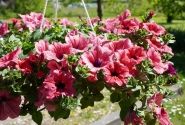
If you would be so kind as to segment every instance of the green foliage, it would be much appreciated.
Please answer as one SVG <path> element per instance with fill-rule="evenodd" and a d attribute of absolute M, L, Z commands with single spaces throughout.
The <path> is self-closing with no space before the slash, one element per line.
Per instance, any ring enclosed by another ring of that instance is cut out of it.
<path fill-rule="evenodd" d="M 121 93 L 117 92 L 113 92 L 110 97 L 110 101 L 113 103 L 118 102 L 120 101 L 122 97 Z"/>
<path fill-rule="evenodd" d="M 37 1 L 39 0 L 16 0 L 15 3 L 13 10 L 14 12 L 24 14 L 28 13 L 32 11 L 41 11 L 41 13 L 44 6 L 44 2 L 46 1 L 42 0 Z"/>
<path fill-rule="evenodd" d="M 17 14 L 25 14 L 31 12 L 42 12 L 43 8 L 44 8 L 44 4 L 45 0 L 10 0 L 13 1 L 9 4 L 8 5 L 7 7 L 0 6 L 0 11 L 1 11 L 0 16 L 1 20 L 3 18 L 10 18 L 18 16 Z"/>
<path fill-rule="evenodd" d="M 165 14 L 167 18 L 167 22 L 170 23 L 171 23 L 174 18 L 180 16 L 182 16 L 183 12 L 185 12 L 185 1 L 183 0 L 149 0 L 153 3 L 154 7 L 158 9 L 158 11 L 159 11 Z"/>
<path fill-rule="evenodd" d="M 134 16 L 140 16 L 144 14 L 142 13 L 146 13 L 145 12 L 152 9 L 152 5 L 150 4 L 149 4 L 148 0 L 129 0 L 128 5 L 128 10 L 129 8 Z"/>

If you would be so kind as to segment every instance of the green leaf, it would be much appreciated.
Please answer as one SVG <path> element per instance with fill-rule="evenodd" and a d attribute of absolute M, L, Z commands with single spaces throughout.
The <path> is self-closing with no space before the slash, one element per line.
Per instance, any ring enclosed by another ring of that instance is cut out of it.
<path fill-rule="evenodd" d="M 24 105 L 21 107 L 21 110 L 20 115 L 22 116 L 26 116 L 28 112 L 28 110 L 27 105 L 22 104 Z"/>
<path fill-rule="evenodd" d="M 15 41 L 19 42 L 21 40 L 19 38 L 15 37 L 16 36 L 12 34 L 9 38 L 9 42 L 14 42 Z"/>
<path fill-rule="evenodd" d="M 156 119 L 149 113 L 144 113 L 146 114 L 144 120 L 145 118 L 146 125 L 156 125 Z"/>
<path fill-rule="evenodd" d="M 120 112 L 120 118 L 123 122 L 129 110 L 127 109 L 121 109 Z"/>
<path fill-rule="evenodd" d="M 93 97 L 94 101 L 99 101 L 103 100 L 104 97 L 102 93 L 95 93 L 97 94 L 93 94 Z"/>
<path fill-rule="evenodd" d="M 110 101 L 113 103 L 118 102 L 121 100 L 121 94 L 117 92 L 113 92 L 110 97 Z"/>
<path fill-rule="evenodd" d="M 40 29 L 37 29 L 37 30 L 33 32 L 33 40 L 34 42 L 40 39 L 42 35 L 42 31 L 41 33 Z"/>
<path fill-rule="evenodd" d="M 135 92 L 141 90 L 141 86 L 138 85 L 134 88 L 130 90 L 133 92 Z"/>
<path fill-rule="evenodd" d="M 70 109 L 65 108 L 61 107 L 59 108 L 54 112 L 49 112 L 50 116 L 55 118 L 53 119 L 56 121 L 61 118 L 66 119 L 69 117 L 70 113 Z"/>
<path fill-rule="evenodd" d="M 81 105 L 81 109 L 84 109 L 88 107 L 89 106 L 94 106 L 94 100 L 92 98 L 88 97 L 83 97 L 80 101 Z"/>
<path fill-rule="evenodd" d="M 41 112 L 37 111 L 33 111 L 31 112 L 30 112 L 32 116 L 33 121 L 39 125 L 41 125 L 43 117 Z"/>
<path fill-rule="evenodd" d="M 92 85 L 94 86 L 96 86 L 94 87 L 98 90 L 96 91 L 102 91 L 104 88 L 104 82 L 98 81 L 100 82 L 98 82 Z"/>
<path fill-rule="evenodd" d="M 127 98 L 125 97 L 124 99 L 119 102 L 119 105 L 121 109 L 120 114 L 120 119 L 123 120 L 124 120 L 125 117 L 130 110 L 133 110 L 133 106 L 135 102 L 136 98 L 135 100 L 135 97 L 131 97 Z"/>
<path fill-rule="evenodd" d="M 23 54 L 28 54 L 32 49 L 33 51 L 34 45 L 34 44 L 30 42 L 25 41 L 25 43 L 24 41 L 22 46 L 24 47 L 22 47 L 23 51 Z"/>

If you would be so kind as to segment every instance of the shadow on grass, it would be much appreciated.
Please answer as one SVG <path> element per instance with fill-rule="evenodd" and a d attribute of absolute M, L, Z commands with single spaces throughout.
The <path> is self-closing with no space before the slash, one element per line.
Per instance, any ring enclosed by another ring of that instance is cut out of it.
<path fill-rule="evenodd" d="M 172 62 L 174 62 L 174 64 L 178 72 L 179 73 L 183 75 L 184 77 L 185 75 L 185 53 L 176 53 L 174 57 L 172 58 Z"/>
<path fill-rule="evenodd" d="M 167 31 L 175 36 L 176 43 L 175 41 L 175 43 L 170 45 L 172 48 L 174 52 L 179 53 L 185 53 L 185 30 L 181 29 L 168 28 Z"/>

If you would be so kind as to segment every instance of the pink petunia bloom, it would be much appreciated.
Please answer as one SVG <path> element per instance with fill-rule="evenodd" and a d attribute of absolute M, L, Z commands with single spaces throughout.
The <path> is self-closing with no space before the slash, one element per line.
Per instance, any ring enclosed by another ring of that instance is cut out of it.
<path fill-rule="evenodd" d="M 65 44 L 54 42 L 56 43 L 54 43 L 49 46 L 49 50 L 55 54 L 58 60 L 59 58 L 59 60 L 63 59 L 65 53 L 66 54 L 71 54 L 71 46 L 69 44 Z"/>
<path fill-rule="evenodd" d="M 2 37 L 8 33 L 9 33 L 8 26 L 8 24 L 6 23 L 0 23 L 0 37 Z"/>
<path fill-rule="evenodd" d="M 160 93 L 155 93 L 154 95 L 147 100 L 147 104 L 150 109 L 151 109 L 154 114 L 154 115 L 158 120 L 160 124 L 161 125 L 172 125 L 172 124 L 169 119 L 169 117 L 167 113 L 164 109 L 164 108 L 161 107 L 162 102 L 163 98 L 163 95 Z"/>
<path fill-rule="evenodd" d="M 105 26 L 100 29 L 104 31 L 106 32 L 111 33 L 115 30 L 115 27 L 119 26 L 119 22 L 120 23 L 118 19 L 108 19 L 103 22 L 104 25 Z"/>
<path fill-rule="evenodd" d="M 31 74 L 33 69 L 31 65 L 31 63 L 29 59 L 27 57 L 26 59 L 20 60 L 18 62 L 17 66 L 16 66 L 18 70 L 19 70 L 25 74 Z"/>
<path fill-rule="evenodd" d="M 165 53 L 167 53 L 173 55 L 175 54 L 172 52 L 172 48 L 167 45 L 166 45 L 162 46 L 162 47 L 160 52 Z"/>
<path fill-rule="evenodd" d="M 60 19 L 60 24 L 64 26 L 72 26 L 76 23 L 74 23 L 70 21 L 66 18 L 62 18 L 64 19 Z"/>
<path fill-rule="evenodd" d="M 44 40 L 41 40 L 35 43 L 35 47 L 37 54 L 41 55 L 42 53 L 43 55 L 44 51 L 47 51 L 49 47 L 49 43 L 48 42 Z"/>
<path fill-rule="evenodd" d="M 22 24 L 22 23 L 21 19 L 13 18 L 12 17 L 11 22 L 12 22 L 14 27 L 19 31 L 23 31 L 25 29 L 27 28 Z"/>
<path fill-rule="evenodd" d="M 174 67 L 173 63 L 171 62 L 168 63 L 168 68 L 167 73 L 173 76 L 177 74 L 176 69 Z"/>
<path fill-rule="evenodd" d="M 154 48 L 150 48 L 147 53 L 149 59 L 151 63 L 154 67 L 153 66 L 154 72 L 155 70 L 158 74 L 162 74 L 168 69 L 168 65 L 167 64 L 162 62 L 161 56 L 159 52 L 155 51 L 155 49 Z"/>
<path fill-rule="evenodd" d="M 112 41 L 108 43 L 107 43 L 103 46 L 107 47 L 114 52 L 119 51 L 117 50 L 122 50 L 130 48 L 134 45 L 133 44 L 130 39 L 122 39 L 118 41 L 113 41 L 112 43 Z"/>
<path fill-rule="evenodd" d="M 114 33 L 123 34 L 127 34 L 137 31 L 139 28 L 140 22 L 136 19 L 126 19 L 128 20 L 124 20 L 120 22 L 120 27 L 119 27 L 114 30 Z"/>
<path fill-rule="evenodd" d="M 147 39 L 147 41 L 150 47 L 154 48 L 156 50 L 160 50 L 160 49 L 163 45 L 159 38 L 157 37 L 152 37 L 151 39 Z"/>
<path fill-rule="evenodd" d="M 51 100 L 55 98 L 56 88 L 54 78 L 54 77 L 50 75 L 46 77 L 42 85 L 39 89 L 39 93 L 41 93 L 42 97 L 43 98 L 49 100 Z"/>
<path fill-rule="evenodd" d="M 38 73 L 36 74 L 38 79 L 40 79 L 44 77 L 45 75 L 45 73 L 44 72 L 40 70 L 41 71 L 36 72 Z"/>
<path fill-rule="evenodd" d="M 57 73 L 53 73 L 48 76 L 44 81 L 43 84 L 39 90 L 40 91 L 42 96 L 47 100 L 52 100 L 57 98 L 61 96 L 73 96 L 75 93 L 75 89 L 73 87 L 74 77 L 68 72 L 59 72 Z"/>
<path fill-rule="evenodd" d="M 147 56 L 146 52 L 143 47 L 135 46 L 132 47 L 128 49 L 125 49 L 121 51 L 120 50 L 116 56 L 117 59 L 121 61 L 120 62 L 129 67 L 132 67 L 136 65 L 141 63 L 141 62 L 147 58 Z"/>
<path fill-rule="evenodd" d="M 107 38 L 104 37 L 106 36 L 98 35 L 98 36 L 95 34 L 91 32 L 89 34 L 89 39 L 90 45 L 89 43 L 90 48 L 92 46 L 102 46 L 108 42 Z"/>
<path fill-rule="evenodd" d="M 92 18 L 89 22 L 89 20 L 87 20 L 87 24 L 90 25 L 91 25 L 92 22 L 92 25 L 97 24 L 99 21 L 100 23 L 100 21 L 99 17 L 94 17 L 96 18 Z"/>
<path fill-rule="evenodd" d="M 78 35 L 72 35 L 74 36 L 69 35 L 68 34 L 65 38 L 66 43 L 70 44 L 72 47 L 72 52 L 74 53 L 83 52 L 87 50 L 88 48 L 89 42 L 90 41 L 81 34 L 76 34 Z"/>
<path fill-rule="evenodd" d="M 165 34 L 166 31 L 165 30 L 163 27 L 153 22 L 149 23 L 143 23 L 143 28 L 145 29 L 152 34 L 155 35 L 159 36 Z"/>
<path fill-rule="evenodd" d="M 160 125 L 173 125 L 170 121 L 168 113 L 166 112 L 164 108 L 158 107 L 157 106 L 154 110 L 154 114 L 158 120 Z"/>
<path fill-rule="evenodd" d="M 35 103 L 36 106 L 39 107 L 42 105 L 45 105 L 48 111 L 51 111 L 55 109 L 55 105 L 50 105 L 49 103 L 56 100 L 57 99 L 62 96 L 73 96 L 75 93 L 75 89 L 73 87 L 74 78 L 70 76 L 72 76 L 72 75 L 68 73 L 63 73 L 59 72 L 61 73 L 52 74 L 48 75 L 45 79 L 43 83 L 39 88 L 38 90 L 38 94 L 37 101 Z"/>
<path fill-rule="evenodd" d="M 19 116 L 20 112 L 20 107 L 19 107 L 21 103 L 21 97 L 19 96 L 15 96 L 15 97 L 11 95 L 8 91 L 4 90 L 0 90 L 0 120 L 4 120 L 8 118 L 8 117 L 13 118 L 15 118 Z"/>
<path fill-rule="evenodd" d="M 131 125 L 129 124 L 134 125 L 143 125 L 144 124 L 142 118 L 137 115 L 133 110 L 132 112 L 128 112 L 124 120 L 124 125 Z"/>
<path fill-rule="evenodd" d="M 38 28 L 40 28 L 43 18 L 43 15 L 40 13 L 31 12 L 30 14 L 22 15 L 19 16 L 21 17 L 23 22 L 28 29 L 32 32 Z M 45 29 L 46 28 L 50 28 L 51 26 L 50 22 L 46 19 L 44 19 L 44 23 L 43 28 Z"/>
<path fill-rule="evenodd" d="M 125 66 L 119 62 L 111 62 L 103 69 L 105 82 L 113 86 L 125 86 L 127 82 L 128 77 L 132 76 L 129 73 L 129 71 L 128 67 Z"/>
<path fill-rule="evenodd" d="M 128 49 L 128 51 L 127 55 L 131 61 L 131 62 L 135 64 L 139 64 L 144 60 L 145 60 L 147 56 L 146 52 L 143 47 L 136 46 L 132 46 L 134 47 Z"/>
<path fill-rule="evenodd" d="M 151 61 L 153 65 L 160 63 L 162 61 L 160 53 L 155 50 L 154 48 L 151 48 L 147 51 L 149 52 L 147 53 L 150 61 Z"/>
<path fill-rule="evenodd" d="M 67 61 L 56 62 L 55 60 L 52 60 L 48 62 L 47 67 L 49 70 L 50 68 L 50 73 L 54 73 L 53 72 L 57 73 L 61 71 L 68 71 L 68 66 Z"/>
<path fill-rule="evenodd" d="M 59 62 L 64 60 L 64 56 L 67 55 L 71 54 L 71 45 L 66 43 L 64 44 L 58 42 L 54 42 L 54 43 L 49 45 L 49 50 L 44 52 L 44 57 L 48 60 L 57 60 L 55 61 Z"/>
<path fill-rule="evenodd" d="M 75 79 L 71 73 L 66 71 L 66 72 L 64 71 L 62 71 L 60 72 L 52 74 L 54 75 L 55 84 L 57 88 L 56 96 L 74 96 L 76 91 L 75 90 L 73 86 L 74 81 Z"/>
<path fill-rule="evenodd" d="M 111 52 L 108 48 L 104 47 L 98 46 L 96 47 L 90 51 L 84 53 L 81 57 L 83 64 L 84 64 L 91 70 L 89 71 L 95 72 L 99 71 L 102 68 L 109 62 L 111 58 L 110 57 L 112 54 L 112 50 Z"/>
<path fill-rule="evenodd" d="M 126 19 L 131 16 L 131 14 L 130 10 L 126 9 L 122 14 L 118 16 L 119 20 L 122 21 Z"/>
<path fill-rule="evenodd" d="M 15 51 L 11 52 L 4 56 L 0 58 L 0 68 L 3 68 L 15 66 L 16 63 L 17 65 L 19 53 L 20 55 L 21 53 L 22 52 L 20 48 L 16 49 Z"/>
<path fill-rule="evenodd" d="M 89 71 L 90 75 L 88 79 L 91 81 L 96 81 L 97 79 L 97 74 L 102 68 L 106 66 L 109 61 L 110 63 L 112 52 L 113 51 L 111 51 L 107 48 L 106 47 L 96 46 L 95 48 L 90 51 L 86 52 L 83 55 L 82 53 L 81 60 L 82 64 L 84 64 L 89 68 L 90 72 Z"/>
<path fill-rule="evenodd" d="M 152 109 L 154 107 L 159 106 L 160 107 L 163 99 L 163 95 L 160 93 L 155 93 L 154 95 L 147 100 L 147 105 Z"/>
<path fill-rule="evenodd" d="M 158 51 L 162 53 L 168 53 L 172 55 L 173 55 L 172 49 L 168 46 L 160 41 L 160 39 L 156 37 L 152 37 L 151 39 L 147 39 L 147 41 L 150 47 L 153 48 Z"/>

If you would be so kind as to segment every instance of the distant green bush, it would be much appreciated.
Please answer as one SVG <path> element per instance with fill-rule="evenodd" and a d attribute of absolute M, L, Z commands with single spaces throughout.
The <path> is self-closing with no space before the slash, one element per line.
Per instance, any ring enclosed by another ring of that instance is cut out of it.
<path fill-rule="evenodd" d="M 176 38 L 176 42 L 173 44 L 171 46 L 174 52 L 185 52 L 185 30 L 179 29 L 170 28 L 166 29 L 169 30 L 167 31 L 173 34 L 174 34 L 175 38 Z"/>

